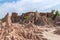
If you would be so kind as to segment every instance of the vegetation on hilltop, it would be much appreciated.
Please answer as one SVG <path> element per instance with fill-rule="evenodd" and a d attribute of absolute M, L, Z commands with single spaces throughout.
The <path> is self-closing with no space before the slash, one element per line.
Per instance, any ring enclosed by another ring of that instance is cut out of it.
<path fill-rule="evenodd" d="M 25 16 L 24 18 L 28 20 L 32 17 L 29 16 Z"/>
<path fill-rule="evenodd" d="M 59 11 L 54 11 L 53 13 L 54 15 L 53 14 L 52 18 L 54 21 L 56 17 L 59 16 L 60 16 Z"/>

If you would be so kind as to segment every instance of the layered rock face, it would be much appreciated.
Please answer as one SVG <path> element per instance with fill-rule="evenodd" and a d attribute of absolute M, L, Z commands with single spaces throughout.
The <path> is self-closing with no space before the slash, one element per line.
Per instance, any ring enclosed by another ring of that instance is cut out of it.
<path fill-rule="evenodd" d="M 18 16 L 18 14 L 14 12 L 13 11 L 11 18 L 12 22 L 15 23 L 25 24 L 32 23 L 36 25 L 43 25 L 47 24 L 48 18 L 51 18 L 53 14 L 51 13 L 53 12 L 45 13 L 39 12 L 41 13 L 37 12 L 30 12 L 24 13 L 20 16 Z"/>
<path fill-rule="evenodd" d="M 6 26 L 7 24 L 10 28 L 12 23 L 11 20 L 11 16 L 10 18 L 9 13 L 7 13 L 7 15 L 5 16 L 6 22 Z"/>
<path fill-rule="evenodd" d="M 43 34 L 44 30 L 40 28 L 37 27 L 31 24 L 25 25 L 23 26 L 19 24 L 12 24 L 12 26 L 9 28 L 8 26 L 5 26 L 2 29 L 0 29 L 0 40 L 44 40 L 44 39 L 47 40 L 47 38 L 43 38 L 43 35 L 42 34 Z M 1 27 L 0 28 L 1 28 Z"/>
<path fill-rule="evenodd" d="M 39 16 L 40 14 L 40 16 L 44 16 L 48 18 L 52 17 L 54 14 L 52 12 L 48 12 L 46 13 L 40 12 Z"/>
<path fill-rule="evenodd" d="M 6 25 L 10 27 L 11 27 L 11 22 L 12 24 L 11 19 L 11 17 L 8 12 L 5 17 L 1 20 L 1 25 Z"/>
<path fill-rule="evenodd" d="M 6 16 L 3 18 L 3 20 L 0 22 L 0 40 L 49 40 L 48 39 L 44 37 L 45 35 L 43 35 L 45 31 L 45 33 L 50 34 L 50 33 L 48 33 L 49 30 L 51 32 L 52 29 L 51 28 L 48 28 L 48 26 L 51 27 L 51 24 L 54 27 L 54 22 L 51 20 L 51 18 L 50 18 L 52 15 L 47 16 L 47 14 L 44 15 L 44 14 L 41 14 L 37 12 L 27 12 L 27 13 L 21 15 L 21 16 L 18 16 L 18 14 L 14 12 L 12 13 L 12 16 L 9 16 L 9 13 L 6 14 Z M 58 20 L 60 20 L 59 18 Z M 44 29 L 43 27 L 45 27 Z M 37 26 L 37 25 L 39 25 Z M 21 24 L 22 23 L 22 24 Z M 5 25 L 4 24 L 5 24 Z M 3 25 L 4 25 L 4 26 Z M 45 26 L 46 25 L 46 26 Z M 47 31 L 47 32 L 46 31 Z M 59 32 L 58 32 L 59 33 Z M 48 35 L 49 36 L 49 35 Z M 51 36 L 52 36 L 52 35 Z M 50 38 L 51 38 L 51 37 Z"/>
<path fill-rule="evenodd" d="M 23 13 L 23 14 L 19 16 L 18 13 L 14 12 L 12 12 L 12 16 L 9 16 L 8 12 L 7 15 L 3 18 L 2 22 L 5 22 L 6 21 L 8 25 L 11 25 L 11 22 L 14 23 L 27 24 L 31 23 L 35 25 L 41 26 L 42 24 L 42 26 L 47 25 L 51 25 L 52 24 L 53 25 L 58 25 L 60 23 L 57 24 L 57 21 L 58 20 L 54 20 L 54 22 L 51 18 L 53 14 L 52 12 L 43 13 L 41 12 L 31 12 Z M 59 17 L 55 18 L 57 19 Z M 9 24 L 8 22 L 9 20 Z M 55 23 L 56 23 L 56 24 L 55 24 Z"/>
<path fill-rule="evenodd" d="M 23 14 L 19 16 L 18 13 L 14 12 L 12 12 L 12 16 L 10 16 L 11 18 L 10 19 L 12 23 L 18 23 L 23 24 L 27 24 L 31 23 L 35 25 L 42 26 L 40 25 L 44 26 L 45 24 L 49 25 L 53 24 L 51 25 L 55 25 L 56 22 L 57 24 L 57 21 L 54 20 L 54 21 L 50 18 L 54 15 L 53 14 L 52 12 L 42 13 L 44 12 L 31 12 L 23 13 Z M 2 22 L 5 22 L 8 14 L 7 14 L 5 18 L 3 18 Z M 52 23 L 51 24 L 51 22 L 52 22 Z M 60 23 L 58 23 L 58 24 L 59 24 Z"/>
<path fill-rule="evenodd" d="M 12 23 L 11 18 L 9 15 L 9 14 L 8 12 L 4 19 L 4 20 L 3 24 L 5 21 L 6 25 L 4 26 L 0 26 L 0 40 L 42 40 L 46 39 L 47 40 L 46 38 L 43 38 L 42 32 L 43 32 L 45 31 L 37 27 L 32 24 L 23 25 L 16 23 L 17 24 Z M 11 24 L 12 24 L 12 25 L 11 26 Z M 37 35 L 37 33 L 38 33 L 38 34 Z"/>
<path fill-rule="evenodd" d="M 12 12 L 12 14 L 11 19 L 13 23 L 19 22 L 20 18 L 20 16 L 17 16 L 19 15 L 15 12 Z"/>

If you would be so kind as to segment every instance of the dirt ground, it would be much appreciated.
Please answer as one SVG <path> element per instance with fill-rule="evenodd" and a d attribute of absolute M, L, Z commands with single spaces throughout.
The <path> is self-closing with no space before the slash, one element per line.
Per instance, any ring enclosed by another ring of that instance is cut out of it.
<path fill-rule="evenodd" d="M 43 26 L 45 27 L 33 25 L 32 24 L 26 25 L 15 23 L 14 25 L 13 23 L 11 27 L 5 26 L 7 25 L 2 26 L 1 24 L 0 29 L 0 40 L 60 40 L 60 35 L 54 34 L 54 31 L 58 28 L 56 27 L 47 27 Z"/>

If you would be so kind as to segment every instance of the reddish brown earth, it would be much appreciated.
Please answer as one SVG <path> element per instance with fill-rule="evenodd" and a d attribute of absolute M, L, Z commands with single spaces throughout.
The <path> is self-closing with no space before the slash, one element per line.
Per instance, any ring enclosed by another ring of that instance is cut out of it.
<path fill-rule="evenodd" d="M 7 25 L 3 26 L 0 26 L 0 40 L 60 40 L 60 35 L 54 33 L 57 28 L 52 27 L 50 28 L 44 26 L 44 27 L 33 25 L 30 24 L 26 25 L 15 23 L 14 24 L 13 23 L 11 27 L 5 26 Z M 57 33 L 60 32 L 60 31 L 57 31 Z"/>
<path fill-rule="evenodd" d="M 7 12 L 7 15 L 4 17 L 2 21 L 0 21 L 0 40 L 60 40 L 60 27 L 59 26 L 57 26 L 54 24 L 54 21 L 52 21 L 51 19 L 44 16 L 41 17 L 41 16 L 37 16 L 38 14 L 36 14 L 34 17 L 35 17 L 35 20 L 32 19 L 33 20 L 33 23 L 30 22 L 31 20 L 30 20 L 29 23 L 24 23 L 24 21 L 27 21 L 23 19 L 23 17 L 24 15 L 22 15 L 23 23 L 21 24 L 17 22 L 17 23 L 12 23 L 16 21 L 20 21 L 16 19 L 16 20 L 14 18 L 11 20 L 11 18 Z M 41 22 L 41 24 L 38 23 Z M 42 22 L 44 22 L 44 24 Z M 17 17 L 17 14 L 16 14 Z M 13 22 L 12 21 L 13 20 Z M 34 23 L 36 23 L 34 24 Z M 30 15 L 30 14 L 29 14 Z M 19 18 L 19 17 L 18 18 Z M 15 21 L 14 20 L 15 20 Z M 27 20 L 28 21 L 28 20 Z M 36 25 L 35 25 L 36 24 Z M 45 25 L 44 25 L 45 24 Z M 42 26 L 43 25 L 43 26 Z"/>

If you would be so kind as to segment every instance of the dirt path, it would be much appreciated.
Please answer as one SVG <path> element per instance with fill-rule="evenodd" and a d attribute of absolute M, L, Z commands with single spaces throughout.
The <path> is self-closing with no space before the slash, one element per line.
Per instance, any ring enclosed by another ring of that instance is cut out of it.
<path fill-rule="evenodd" d="M 48 39 L 49 40 L 60 40 L 60 35 L 57 35 L 52 33 L 53 31 L 52 30 L 47 32 L 46 31 L 43 33 L 44 37 Z"/>

